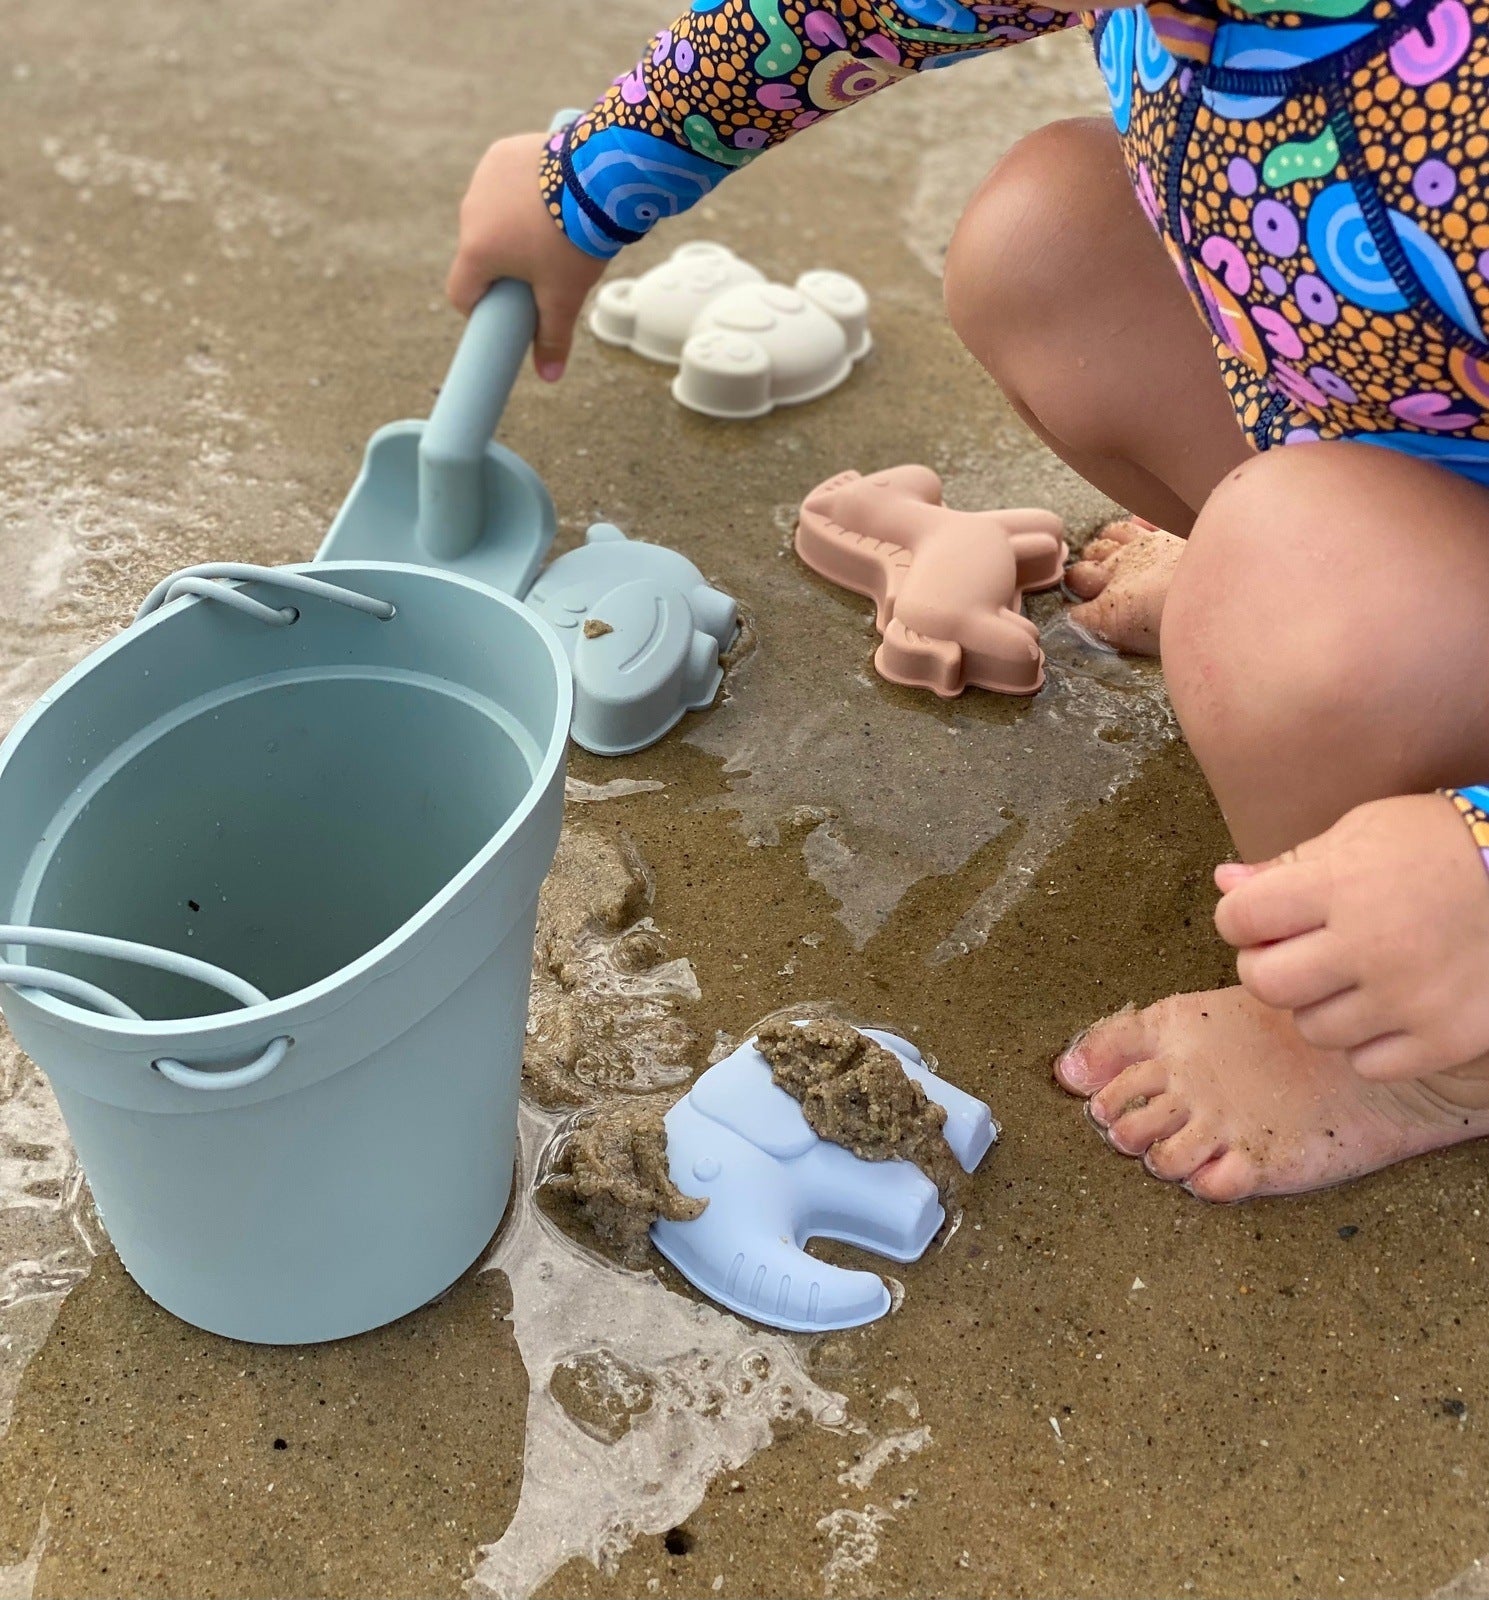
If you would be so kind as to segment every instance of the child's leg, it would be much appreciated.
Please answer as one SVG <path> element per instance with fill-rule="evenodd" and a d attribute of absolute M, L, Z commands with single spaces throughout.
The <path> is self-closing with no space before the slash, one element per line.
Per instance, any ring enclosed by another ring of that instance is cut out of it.
<path fill-rule="evenodd" d="M 1050 125 L 1016 145 L 973 198 L 950 245 L 945 272 L 946 301 L 953 327 L 1032 429 L 1082 476 L 1135 513 L 1183 535 L 1221 477 L 1251 455 L 1221 380 L 1210 337 L 1135 198 L 1110 121 L 1089 120 Z M 1084 602 L 1073 618 L 1119 649 L 1154 655 L 1165 594 L 1182 546 L 1166 535 L 1144 532 L 1125 545 L 1098 543 L 1070 573 L 1069 584 Z"/>
<path fill-rule="evenodd" d="M 946 303 L 955 331 L 1033 429 L 1082 476 L 1131 511 L 1183 534 L 1219 480 L 1251 455 L 1221 380 L 1210 337 L 1137 202 L 1110 121 L 1086 120 L 1052 124 L 1015 145 L 971 201 L 949 248 L 945 271 Z"/>
<path fill-rule="evenodd" d="M 1246 856 L 1256 860 L 1323 831 L 1353 805 L 1376 798 L 1489 779 L 1489 491 L 1371 446 L 1291 447 L 1255 459 L 1234 420 L 1207 334 L 1133 199 L 1110 127 L 1073 122 L 1049 128 L 1018 145 L 975 198 L 947 257 L 947 303 L 955 327 L 1033 428 L 1078 472 L 1141 515 L 1195 537 L 1192 547 L 1159 547 L 1123 582 L 1112 642 L 1153 637 L 1162 612 L 1163 653 L 1176 709 Z M 1267 1009 L 1238 989 L 1173 999 L 1097 1026 L 1059 1065 L 1065 1087 L 1091 1098 L 1093 1115 L 1119 1150 L 1142 1157 L 1153 1172 L 1215 1200 L 1315 1188 L 1489 1131 L 1489 1061 L 1420 1082 L 1367 1083 L 1340 1057 L 1307 1047 L 1286 1012 Z M 1175 570 L 1172 609 L 1163 595 Z"/>
<path fill-rule="evenodd" d="M 1363 801 L 1484 780 L 1489 762 L 1489 490 L 1379 446 L 1326 444 L 1276 449 L 1230 475 L 1206 503 L 1178 568 L 1162 626 L 1165 670 L 1176 712 L 1246 858 L 1262 859 L 1315 836 Z M 1299 1037 L 1288 1013 L 1268 1009 L 1240 990 L 1177 997 L 1098 1025 L 1059 1066 L 1062 1083 L 1091 1100 L 1092 1114 L 1119 1151 L 1142 1156 L 1152 1172 L 1216 1199 L 1317 1188 L 1441 1146 L 1489 1134 L 1489 1062 L 1415 1082 L 1377 1083 L 1359 1078 L 1340 1055 L 1314 1050 Z"/>
<path fill-rule="evenodd" d="M 1338 443 L 1284 447 L 1255 458 L 1223 481 L 1201 513 L 1175 576 L 1163 622 L 1162 651 L 1167 686 L 1187 740 L 1209 779 L 1243 859 L 1264 860 L 1323 831 L 1350 808 L 1369 800 L 1489 779 L 1489 489 L 1384 447 Z"/>

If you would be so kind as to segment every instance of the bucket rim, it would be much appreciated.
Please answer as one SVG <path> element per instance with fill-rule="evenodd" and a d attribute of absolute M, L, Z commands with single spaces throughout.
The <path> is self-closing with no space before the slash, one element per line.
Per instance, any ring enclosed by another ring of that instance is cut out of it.
<path fill-rule="evenodd" d="M 264 1003 L 192 1018 L 134 1020 L 107 1016 L 40 991 L 5 989 L 6 1004 L 18 1001 L 55 1022 L 86 1029 L 98 1043 L 133 1049 L 149 1038 L 153 1049 L 161 1042 L 192 1039 L 204 1034 L 247 1033 L 274 1026 L 358 988 L 377 975 L 401 946 L 412 956 L 419 933 L 452 908 L 533 815 L 565 768 L 574 700 L 573 671 L 553 626 L 515 597 L 468 576 L 416 563 L 347 559 L 280 563 L 276 569 L 313 576 L 384 573 L 461 588 L 500 605 L 541 641 L 553 671 L 557 694 L 553 728 L 521 800 L 479 851 L 408 918 L 360 956 L 314 982 Z M 194 596 L 183 598 L 126 627 L 74 665 L 36 700 L 0 743 L 0 779 L 14 754 L 37 723 L 65 694 L 151 629 L 168 625 L 194 607 L 213 603 Z"/>

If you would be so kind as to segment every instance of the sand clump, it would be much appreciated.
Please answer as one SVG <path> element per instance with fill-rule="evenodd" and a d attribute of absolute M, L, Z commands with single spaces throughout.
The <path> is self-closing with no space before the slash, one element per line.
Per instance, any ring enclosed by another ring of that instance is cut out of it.
<path fill-rule="evenodd" d="M 649 1228 L 658 1218 L 679 1223 L 698 1219 L 709 1202 L 684 1195 L 670 1180 L 664 1119 L 675 1099 L 652 1098 L 608 1106 L 575 1128 L 562 1149 L 545 1186 L 552 1194 L 567 1197 L 582 1213 L 588 1225 L 610 1253 L 632 1268 L 644 1267 L 649 1257 Z"/>
<path fill-rule="evenodd" d="M 586 639 L 593 640 L 612 634 L 615 630 L 612 625 L 597 618 L 588 618 L 583 625 L 583 634 Z"/>
<path fill-rule="evenodd" d="M 578 963 L 589 935 L 618 937 L 639 923 L 647 911 L 651 890 L 645 866 L 626 840 L 580 829 L 564 828 L 552 866 L 540 894 L 535 954 L 538 965 L 565 985 L 573 986 L 583 973 Z"/>
<path fill-rule="evenodd" d="M 929 1099 L 892 1053 L 845 1022 L 820 1017 L 799 1025 L 787 1019 L 768 1020 L 759 1030 L 754 1043 L 771 1067 L 774 1083 L 797 1099 L 813 1132 L 869 1161 L 908 1160 L 935 1183 L 948 1209 L 957 1201 L 964 1175 L 944 1137 L 945 1110 Z M 708 1202 L 684 1195 L 670 1180 L 664 1120 L 678 1095 L 614 1102 L 574 1127 L 544 1185 L 551 1202 L 625 1265 L 639 1269 L 648 1262 L 650 1225 L 656 1220 L 691 1221 L 701 1215 Z"/>
<path fill-rule="evenodd" d="M 895 1055 L 845 1022 L 820 1017 L 800 1025 L 786 1018 L 766 1022 L 757 1033 L 755 1045 L 772 1068 L 773 1081 L 799 1101 L 807 1121 L 819 1137 L 846 1147 L 862 1159 L 873 1161 L 901 1159 L 914 1163 L 933 1180 L 945 1202 L 957 1194 L 963 1175 L 943 1134 L 946 1115 L 905 1072 Z"/>
<path fill-rule="evenodd" d="M 699 1052 L 698 1040 L 682 1009 L 701 996 L 690 962 L 666 956 L 666 941 L 648 915 L 652 889 L 646 866 L 625 836 L 596 828 L 567 826 L 540 898 L 524 1077 L 529 1096 L 548 1108 L 588 1104 L 609 1091 L 646 1092 L 678 1085 L 691 1075 Z"/>

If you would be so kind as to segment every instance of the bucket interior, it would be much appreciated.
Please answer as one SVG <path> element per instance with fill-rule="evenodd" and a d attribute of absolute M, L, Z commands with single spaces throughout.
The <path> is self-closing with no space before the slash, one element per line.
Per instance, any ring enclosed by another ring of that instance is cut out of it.
<path fill-rule="evenodd" d="M 58 818 L 32 865 L 26 922 L 101 933 L 187 953 L 232 971 L 275 1000 L 325 978 L 372 949 L 417 912 L 480 852 L 524 800 L 534 776 L 535 755 L 517 723 L 480 697 L 418 674 L 291 674 L 202 700 L 136 738 L 84 790 L 85 801 Z M 198 1016 L 230 1010 L 233 1003 L 196 983 L 111 961 L 49 953 L 39 959 L 97 983 L 152 1020 Z"/>

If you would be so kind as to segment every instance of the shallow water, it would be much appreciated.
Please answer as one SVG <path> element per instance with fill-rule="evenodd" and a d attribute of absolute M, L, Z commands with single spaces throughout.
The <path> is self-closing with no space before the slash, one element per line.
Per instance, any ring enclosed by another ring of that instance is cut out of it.
<path fill-rule="evenodd" d="M 772 1334 L 668 1288 L 651 1273 L 628 1273 L 579 1245 L 546 1219 L 531 1194 L 531 1177 L 560 1126 L 560 1120 L 527 1104 L 521 1118 L 525 1173 L 512 1216 L 485 1267 L 505 1271 L 513 1292 L 512 1324 L 530 1382 L 523 1481 L 518 1509 L 500 1539 L 481 1551 L 474 1577 L 475 1592 L 522 1600 L 575 1556 L 613 1573 L 619 1557 L 642 1535 L 665 1533 L 685 1522 L 718 1474 L 735 1470 L 771 1442 L 776 1425 L 801 1419 L 843 1432 L 848 1426 L 847 1402 L 814 1382 L 803 1367 L 803 1341 Z M 564 1403 L 554 1385 L 561 1372 L 587 1398 L 584 1407 Z M 598 1412 L 610 1426 L 583 1425 Z"/>
<path fill-rule="evenodd" d="M 946 704 L 923 692 L 895 690 L 878 678 L 870 664 L 875 641 L 867 603 L 816 581 L 790 556 L 769 563 L 755 585 L 756 603 L 769 611 L 775 629 L 816 639 L 828 649 L 852 638 L 864 656 L 862 669 L 825 683 L 797 657 L 761 650 L 736 670 L 716 711 L 685 726 L 685 740 L 721 762 L 730 785 L 726 805 L 755 844 L 778 845 L 782 818 L 810 823 L 801 847 L 807 869 L 838 903 L 837 915 L 858 950 L 878 933 L 908 890 L 926 878 L 953 875 L 975 855 L 1001 839 L 1007 844 L 999 881 L 934 941 L 933 958 L 943 959 L 980 945 L 1078 815 L 1118 792 L 1153 752 L 1178 735 L 1154 665 L 1127 661 L 1084 643 L 1066 623 L 1060 603 L 1046 597 L 1030 605 L 1041 622 L 1050 675 L 1045 690 L 1026 702 L 973 693 Z"/>

